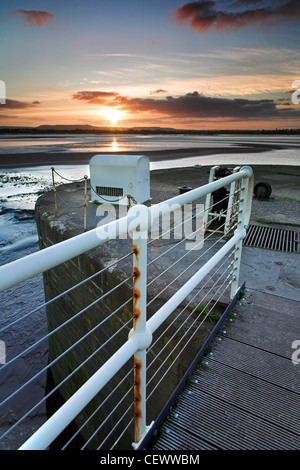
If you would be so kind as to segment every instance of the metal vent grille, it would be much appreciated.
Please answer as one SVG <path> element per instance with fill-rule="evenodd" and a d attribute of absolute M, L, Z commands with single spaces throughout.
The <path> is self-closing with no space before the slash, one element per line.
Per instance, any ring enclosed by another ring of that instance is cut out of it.
<path fill-rule="evenodd" d="M 244 246 L 249 246 L 265 248 L 279 251 L 290 252 L 296 252 L 298 248 L 298 234 L 296 231 L 270 227 L 255 225 L 249 225 L 246 236 L 243 242 Z"/>
<path fill-rule="evenodd" d="M 123 188 L 108 187 L 96 186 L 96 191 L 98 195 L 103 196 L 111 196 L 118 197 L 123 196 Z"/>

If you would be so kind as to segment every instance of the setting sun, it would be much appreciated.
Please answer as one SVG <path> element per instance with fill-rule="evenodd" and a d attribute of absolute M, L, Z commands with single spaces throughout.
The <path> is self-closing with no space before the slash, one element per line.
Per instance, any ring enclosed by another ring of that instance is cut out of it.
<path fill-rule="evenodd" d="M 105 119 L 105 120 L 111 122 L 109 123 L 113 125 L 115 124 L 122 119 L 123 119 L 125 112 L 117 108 L 109 107 L 111 108 L 102 109 L 100 112 Z"/>

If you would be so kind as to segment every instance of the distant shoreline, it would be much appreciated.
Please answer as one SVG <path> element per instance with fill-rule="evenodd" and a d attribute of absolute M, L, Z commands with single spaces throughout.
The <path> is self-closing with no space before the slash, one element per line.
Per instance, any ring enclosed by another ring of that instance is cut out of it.
<path fill-rule="evenodd" d="M 21 134 L 26 134 L 32 137 L 37 137 L 46 134 L 50 137 L 56 134 L 66 135 L 67 134 L 92 134 L 99 135 L 106 134 L 141 135 L 191 135 L 210 136 L 223 134 L 240 135 L 300 135 L 300 128 L 280 129 L 214 129 L 210 130 L 190 129 L 179 129 L 170 127 L 150 126 L 127 127 L 111 126 L 103 126 L 82 125 L 78 124 L 72 125 L 60 125 L 42 125 L 33 127 L 29 126 L 0 126 L 0 135 L 9 134 L 13 136 L 17 136 Z"/>
<path fill-rule="evenodd" d="M 99 151 L 99 153 L 109 155 L 144 155 L 148 157 L 151 162 L 165 161 L 191 157 L 215 155 L 220 154 L 255 153 L 272 151 L 272 150 L 285 148 L 283 145 L 277 145 L 247 144 L 236 148 L 232 147 L 224 148 L 220 147 L 206 148 L 194 148 L 174 149 L 157 151 L 113 152 L 103 152 Z M 58 165 L 71 164 L 76 165 L 87 164 L 89 161 L 97 152 L 69 152 L 55 153 L 34 152 L 30 153 L 0 154 L 0 169 L 17 168 L 46 165 Z"/>

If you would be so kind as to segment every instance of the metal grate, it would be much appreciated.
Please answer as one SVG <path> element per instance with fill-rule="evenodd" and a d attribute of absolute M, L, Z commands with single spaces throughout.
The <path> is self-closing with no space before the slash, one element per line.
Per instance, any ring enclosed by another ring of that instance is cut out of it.
<path fill-rule="evenodd" d="M 118 197 L 123 196 L 123 188 L 105 187 L 100 186 L 96 186 L 96 191 L 98 195 L 107 196 L 113 196 Z"/>
<path fill-rule="evenodd" d="M 249 225 L 246 236 L 243 242 L 244 246 L 249 246 L 265 248 L 279 251 L 290 252 L 296 252 L 298 248 L 298 234 L 296 231 L 257 225 Z"/>

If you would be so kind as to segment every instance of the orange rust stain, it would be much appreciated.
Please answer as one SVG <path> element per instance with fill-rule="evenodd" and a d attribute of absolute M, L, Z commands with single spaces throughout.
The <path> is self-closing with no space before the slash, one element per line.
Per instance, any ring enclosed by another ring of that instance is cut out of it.
<path fill-rule="evenodd" d="M 137 245 L 133 244 L 133 250 L 134 254 L 138 257 L 139 253 L 139 249 L 138 249 Z"/>
<path fill-rule="evenodd" d="M 140 298 L 140 290 L 136 288 L 134 288 L 133 295 L 134 299 L 136 299 Z"/>
<path fill-rule="evenodd" d="M 136 325 L 136 324 L 141 314 L 141 313 L 140 309 L 134 308 L 133 315 L 133 323 L 135 329 Z"/>
<path fill-rule="evenodd" d="M 136 282 L 140 275 L 141 274 L 138 268 L 136 267 L 134 267 L 134 271 L 133 272 L 134 276 L 133 289 L 133 312 L 134 328 L 135 326 L 137 321 L 141 314 L 141 312 L 139 308 L 137 306 L 137 302 L 141 295 L 140 291 L 137 287 L 136 289 Z"/>
<path fill-rule="evenodd" d="M 135 442 L 138 442 L 140 440 L 139 429 L 139 421 L 142 415 L 142 412 L 140 407 L 141 399 L 141 391 L 140 393 L 141 379 L 140 372 L 142 365 L 141 361 L 140 361 L 135 358 L 134 359 L 134 408 L 135 436 Z"/>
<path fill-rule="evenodd" d="M 135 266 L 133 269 L 134 282 L 136 282 L 136 280 L 140 277 L 141 273 L 138 267 Z"/>

